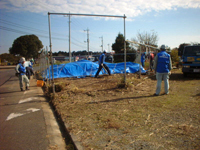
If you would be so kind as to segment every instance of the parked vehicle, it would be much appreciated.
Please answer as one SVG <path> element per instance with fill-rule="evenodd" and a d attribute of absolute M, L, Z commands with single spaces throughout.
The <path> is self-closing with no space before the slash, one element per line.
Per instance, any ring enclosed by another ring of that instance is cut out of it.
<path fill-rule="evenodd" d="M 183 68 L 182 66 L 182 71 L 185 77 L 186 76 L 188 75 L 186 74 L 195 73 L 200 74 L 200 45 L 195 45 L 197 46 L 185 46 L 182 54 L 182 62 Z"/>

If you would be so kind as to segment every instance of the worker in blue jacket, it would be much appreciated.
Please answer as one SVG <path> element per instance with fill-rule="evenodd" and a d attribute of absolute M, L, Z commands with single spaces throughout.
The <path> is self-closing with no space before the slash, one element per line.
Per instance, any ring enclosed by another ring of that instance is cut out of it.
<path fill-rule="evenodd" d="M 160 52 L 156 55 L 156 56 L 154 60 L 154 67 L 156 75 L 157 82 L 156 93 L 153 95 L 158 96 L 160 93 L 161 89 L 161 85 L 162 79 L 164 80 L 164 84 L 165 92 L 166 95 L 169 94 L 169 76 L 171 73 L 172 66 L 171 59 L 170 55 L 166 52 L 166 48 L 165 45 L 162 45 L 160 49 L 162 51 Z"/>
<path fill-rule="evenodd" d="M 104 65 L 105 59 L 106 50 L 105 49 L 101 55 L 100 54 L 99 61 L 99 67 L 97 72 L 96 73 L 95 77 L 96 77 L 100 74 L 99 73 L 103 67 L 105 70 L 105 72 L 106 70 L 108 74 L 111 75 L 110 71 L 107 65 L 105 63 Z"/>
<path fill-rule="evenodd" d="M 16 71 L 18 75 L 19 79 L 19 82 L 21 91 L 23 91 L 23 82 L 25 82 L 26 90 L 29 90 L 29 80 L 26 75 L 26 72 L 25 59 L 26 58 L 22 57 L 19 62 L 20 62 L 16 67 Z"/>
<path fill-rule="evenodd" d="M 145 65 L 145 61 L 146 53 L 145 51 L 142 55 L 141 53 L 141 59 L 142 67 L 146 66 Z"/>
<path fill-rule="evenodd" d="M 32 68 L 33 70 L 33 59 L 31 59 L 28 67 Z"/>

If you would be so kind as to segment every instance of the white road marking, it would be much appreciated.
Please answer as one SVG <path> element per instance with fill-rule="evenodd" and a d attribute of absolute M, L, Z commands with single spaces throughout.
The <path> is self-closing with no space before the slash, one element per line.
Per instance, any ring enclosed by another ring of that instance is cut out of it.
<path fill-rule="evenodd" d="M 7 117 L 6 121 L 10 120 L 17 117 L 24 115 L 25 114 L 19 113 L 12 113 Z"/>
<path fill-rule="evenodd" d="M 26 109 L 25 112 L 26 113 L 12 113 L 7 117 L 6 121 L 10 120 L 17 117 L 22 116 L 26 114 L 27 114 L 38 111 L 41 109 L 33 108 L 28 108 L 30 109 Z"/>
<path fill-rule="evenodd" d="M 38 97 L 29 97 L 31 98 L 27 98 L 19 101 L 19 104 L 31 101 L 35 99 L 38 99 Z"/>
<path fill-rule="evenodd" d="M 26 110 L 29 111 L 35 112 L 41 110 L 39 109 L 34 108 L 30 108 Z"/>

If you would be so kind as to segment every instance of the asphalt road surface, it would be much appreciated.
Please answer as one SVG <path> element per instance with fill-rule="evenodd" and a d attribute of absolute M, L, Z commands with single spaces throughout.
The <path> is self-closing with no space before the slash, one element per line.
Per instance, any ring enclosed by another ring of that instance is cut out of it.
<path fill-rule="evenodd" d="M 20 91 L 18 78 L 14 75 L 15 73 L 14 69 L 0 69 L 0 150 L 45 150 L 54 148 L 61 149 L 65 149 L 65 144 L 60 132 L 58 125 L 48 104 L 40 88 L 36 86 L 36 80 L 34 79 L 30 80 L 30 90 L 26 91 Z"/>

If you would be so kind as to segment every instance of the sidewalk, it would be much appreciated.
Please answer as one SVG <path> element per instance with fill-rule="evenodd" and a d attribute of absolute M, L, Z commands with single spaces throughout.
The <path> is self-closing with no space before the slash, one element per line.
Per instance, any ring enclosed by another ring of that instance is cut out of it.
<path fill-rule="evenodd" d="M 49 141 L 49 145 L 48 149 L 54 149 L 61 150 L 65 150 L 66 145 L 59 128 L 59 126 L 57 122 L 50 106 L 48 101 L 46 99 L 44 95 L 43 91 L 41 87 L 37 87 L 37 79 L 31 77 L 30 82 L 30 91 L 33 90 L 37 90 L 37 95 L 35 95 L 35 97 L 39 97 L 39 100 L 40 98 L 43 113 L 46 126 L 47 137 Z"/>

